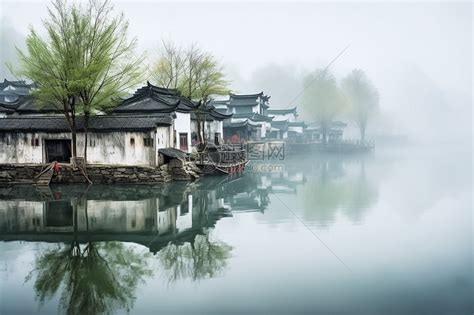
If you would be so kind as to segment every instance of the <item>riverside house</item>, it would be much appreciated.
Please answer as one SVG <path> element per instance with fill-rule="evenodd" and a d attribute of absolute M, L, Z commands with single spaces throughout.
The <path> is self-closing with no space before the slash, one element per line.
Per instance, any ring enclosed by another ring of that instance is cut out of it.
<path fill-rule="evenodd" d="M 183 97 L 175 90 L 157 87 L 147 82 L 147 85 L 140 88 L 130 97 L 123 100 L 112 112 L 90 117 L 88 140 L 85 144 L 84 125 L 83 116 L 76 117 L 77 131 L 77 148 L 79 157 L 83 155 L 84 146 L 88 146 L 88 163 L 92 164 L 160 166 L 158 150 L 168 148 L 180 149 L 185 152 L 191 152 L 191 136 L 195 128 L 192 123 L 192 114 L 198 105 Z M 13 84 L 8 80 L 10 89 L 7 96 L 0 101 L 0 163 L 40 164 L 55 161 L 69 163 L 71 156 L 71 133 L 65 117 L 52 106 L 40 106 L 32 96 L 26 93 L 14 94 L 20 84 L 26 85 L 20 80 Z M 216 111 L 213 107 L 208 107 L 206 116 L 207 138 L 219 143 L 223 132 L 223 120 L 232 117 Z"/>

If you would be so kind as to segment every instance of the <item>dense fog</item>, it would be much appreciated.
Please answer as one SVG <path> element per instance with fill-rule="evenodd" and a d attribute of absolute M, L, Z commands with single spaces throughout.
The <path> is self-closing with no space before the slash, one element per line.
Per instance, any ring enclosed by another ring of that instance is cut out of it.
<path fill-rule="evenodd" d="M 298 107 L 301 119 L 312 120 L 301 105 L 301 97 L 297 98 L 303 89 L 303 78 L 318 68 L 324 68 L 348 45 L 348 49 L 328 68 L 339 82 L 354 68 L 363 69 L 380 93 L 380 110 L 370 123 L 367 131 L 370 139 L 389 139 L 414 143 L 458 143 L 471 144 L 472 124 L 472 5 L 468 3 L 332 3 L 274 3 L 268 2 L 246 3 L 171 3 L 156 1 L 113 1 L 116 11 L 123 11 L 130 24 L 130 35 L 138 38 L 138 52 L 146 52 L 150 64 L 157 57 L 161 39 L 171 40 L 183 46 L 195 43 L 216 56 L 222 64 L 233 91 L 242 93 L 263 91 L 272 96 L 270 104 L 274 108 Z M 4 62 L 15 64 L 15 46 L 24 48 L 24 39 L 30 26 L 43 33 L 41 19 L 47 16 L 48 1 L 2 1 L 0 5 L 1 77 L 12 78 Z"/>

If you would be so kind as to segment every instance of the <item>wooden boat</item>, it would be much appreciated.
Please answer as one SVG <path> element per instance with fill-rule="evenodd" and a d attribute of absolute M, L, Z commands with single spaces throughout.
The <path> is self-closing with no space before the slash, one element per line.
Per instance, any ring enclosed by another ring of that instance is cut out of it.
<path fill-rule="evenodd" d="M 236 148 L 228 146 L 222 146 L 220 147 L 208 144 L 205 148 L 198 152 L 191 155 L 191 159 L 195 165 L 199 167 L 202 175 L 209 174 L 243 174 L 246 166 L 249 162 L 245 148 Z"/>

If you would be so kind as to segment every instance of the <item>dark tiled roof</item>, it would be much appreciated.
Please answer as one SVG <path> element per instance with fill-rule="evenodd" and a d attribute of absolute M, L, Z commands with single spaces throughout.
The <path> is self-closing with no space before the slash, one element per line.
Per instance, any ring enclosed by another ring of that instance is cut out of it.
<path fill-rule="evenodd" d="M 168 157 L 175 158 L 183 159 L 187 157 L 188 155 L 187 153 L 178 149 L 172 148 L 163 148 L 158 150 L 159 153 L 164 155 Z"/>
<path fill-rule="evenodd" d="M 268 122 L 272 121 L 273 117 L 270 117 L 258 114 L 259 113 L 238 113 L 240 114 L 235 114 L 231 117 L 234 118 L 245 118 L 250 119 L 256 122 L 260 122 L 264 121 Z"/>
<path fill-rule="evenodd" d="M 31 95 L 26 96 L 17 96 L 17 99 L 15 101 L 11 102 L 0 101 L 0 106 L 15 110 L 21 114 L 36 113 L 60 113 L 54 106 L 50 105 L 40 105 L 38 101 Z"/>
<path fill-rule="evenodd" d="M 211 100 L 211 105 L 215 106 L 218 105 L 227 105 L 229 104 L 229 100 L 213 100 L 212 102 Z"/>
<path fill-rule="evenodd" d="M 271 123 L 271 127 L 282 130 L 286 130 L 288 127 L 288 121 L 286 120 L 284 121 L 272 121 Z"/>
<path fill-rule="evenodd" d="M 233 98 L 236 99 L 248 98 L 255 99 L 259 97 L 263 96 L 263 90 L 262 92 L 253 94 L 236 94 L 230 93 L 230 98 L 233 99 Z"/>
<path fill-rule="evenodd" d="M 306 128 L 307 126 L 303 121 L 300 121 L 296 122 L 288 122 L 288 126 L 291 127 L 301 127 Z"/>
<path fill-rule="evenodd" d="M 0 104 L 0 113 L 7 113 L 9 114 L 14 112 L 14 110 L 10 108 L 6 107 L 5 107 Z"/>
<path fill-rule="evenodd" d="M 89 127 L 89 131 L 133 131 L 152 130 L 158 125 L 171 125 L 172 119 L 170 115 L 154 116 L 135 116 L 96 116 L 90 118 Z M 4 118 L 0 119 L 0 132 L 11 131 L 25 132 L 30 131 L 65 132 L 71 131 L 65 117 L 59 116 L 39 116 L 31 117 L 26 117 Z M 76 117 L 76 129 L 80 131 L 84 129 L 84 122 L 83 117 Z"/>
<path fill-rule="evenodd" d="M 248 121 L 246 119 L 245 121 L 237 122 L 235 122 L 225 121 L 223 127 L 226 128 L 238 128 L 243 127 L 248 125 Z"/>
<path fill-rule="evenodd" d="M 2 89 L 2 90 L 6 87 L 10 85 L 15 87 L 19 87 L 32 88 L 36 85 L 34 84 L 27 84 L 26 81 L 22 80 L 16 81 L 10 81 L 6 79 L 4 79 L 4 81 L 0 83 L 0 89 Z"/>
<path fill-rule="evenodd" d="M 243 95 L 234 94 L 230 93 L 229 103 L 226 105 L 230 107 L 237 106 L 254 106 L 259 104 L 263 107 L 267 108 L 270 106 L 267 104 L 270 97 L 266 95 L 263 95 L 263 91 L 259 93 L 253 94 L 241 94 Z M 258 101 L 260 98 L 261 102 Z"/>
<path fill-rule="evenodd" d="M 296 114 L 296 107 L 289 109 L 272 109 L 274 110 L 269 109 L 267 110 L 267 114 L 272 115 L 282 115 L 289 114 L 293 113 Z"/>
<path fill-rule="evenodd" d="M 223 127 L 226 128 L 238 128 L 248 126 L 252 128 L 256 128 L 262 126 L 259 124 L 250 124 L 248 120 L 244 120 L 246 121 L 236 122 L 224 121 L 224 123 Z"/>
<path fill-rule="evenodd" d="M 190 100 L 180 95 L 176 89 L 168 89 L 155 86 L 147 82 L 147 85 L 137 89 L 133 96 L 124 100 L 118 107 L 114 109 L 114 112 L 142 113 L 148 113 L 152 112 L 157 113 L 168 113 L 173 111 L 184 112 L 190 112 L 195 109 L 198 105 Z"/>

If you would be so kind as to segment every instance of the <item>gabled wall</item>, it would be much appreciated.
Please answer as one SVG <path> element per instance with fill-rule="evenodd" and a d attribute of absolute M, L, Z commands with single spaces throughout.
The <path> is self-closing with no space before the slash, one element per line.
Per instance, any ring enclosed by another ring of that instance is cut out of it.
<path fill-rule="evenodd" d="M 176 120 L 175 118 L 173 124 L 174 132 L 174 136 L 173 140 L 172 147 L 179 149 L 180 149 L 179 136 L 180 133 L 187 133 L 188 145 L 188 153 L 191 152 L 191 122 L 190 113 L 182 113 L 176 112 Z"/>

